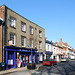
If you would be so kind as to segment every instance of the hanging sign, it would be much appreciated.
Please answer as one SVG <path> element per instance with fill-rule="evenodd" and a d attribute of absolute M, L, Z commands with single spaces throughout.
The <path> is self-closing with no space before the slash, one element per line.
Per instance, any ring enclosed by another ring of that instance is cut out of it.
<path fill-rule="evenodd" d="M 19 52 L 17 52 L 17 58 L 19 58 Z"/>

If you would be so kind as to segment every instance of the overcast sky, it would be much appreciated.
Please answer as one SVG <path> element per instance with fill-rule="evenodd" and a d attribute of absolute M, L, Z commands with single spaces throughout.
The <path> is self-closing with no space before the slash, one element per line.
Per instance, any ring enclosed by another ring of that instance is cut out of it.
<path fill-rule="evenodd" d="M 75 48 L 75 0 L 0 0 L 0 6 L 4 4 L 9 7 L 9 8 L 13 10 L 24 17 L 33 22 L 37 24 L 45 29 L 45 37 L 49 38 L 48 39 L 53 41 L 54 42 L 58 41 L 59 43 L 61 37 L 63 41 L 63 42 L 67 42 L 71 47 Z"/>

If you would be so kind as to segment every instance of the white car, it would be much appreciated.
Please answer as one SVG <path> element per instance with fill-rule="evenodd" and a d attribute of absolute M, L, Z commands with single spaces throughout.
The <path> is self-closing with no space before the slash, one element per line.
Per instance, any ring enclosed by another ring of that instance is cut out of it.
<path fill-rule="evenodd" d="M 74 58 L 75 60 L 75 57 L 73 56 L 72 56 L 69 58 L 73 60 Z"/>
<path fill-rule="evenodd" d="M 66 62 L 66 58 L 61 58 L 61 62 Z"/>

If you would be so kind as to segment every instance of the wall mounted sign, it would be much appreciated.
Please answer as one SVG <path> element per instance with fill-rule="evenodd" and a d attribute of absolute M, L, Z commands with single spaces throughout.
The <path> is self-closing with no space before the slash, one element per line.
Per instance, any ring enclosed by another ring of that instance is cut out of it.
<path fill-rule="evenodd" d="M 9 60 L 8 61 L 8 65 L 13 65 L 13 59 Z"/>
<path fill-rule="evenodd" d="M 9 41 L 9 45 L 12 45 L 12 41 Z"/>

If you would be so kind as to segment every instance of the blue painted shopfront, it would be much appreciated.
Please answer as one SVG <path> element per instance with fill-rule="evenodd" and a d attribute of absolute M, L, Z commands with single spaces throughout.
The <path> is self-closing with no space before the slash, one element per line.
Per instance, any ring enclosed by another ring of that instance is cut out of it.
<path fill-rule="evenodd" d="M 17 68 L 17 55 L 19 52 L 19 60 L 20 58 L 22 62 L 23 58 L 24 60 L 23 66 L 26 66 L 28 62 L 29 63 L 32 59 L 32 62 L 37 64 L 37 50 L 36 49 L 32 49 L 31 51 L 31 49 L 27 48 L 23 48 L 10 46 L 5 46 L 5 59 L 6 65 L 6 69 L 15 68 Z M 32 51 L 32 54 L 31 52 Z"/>

